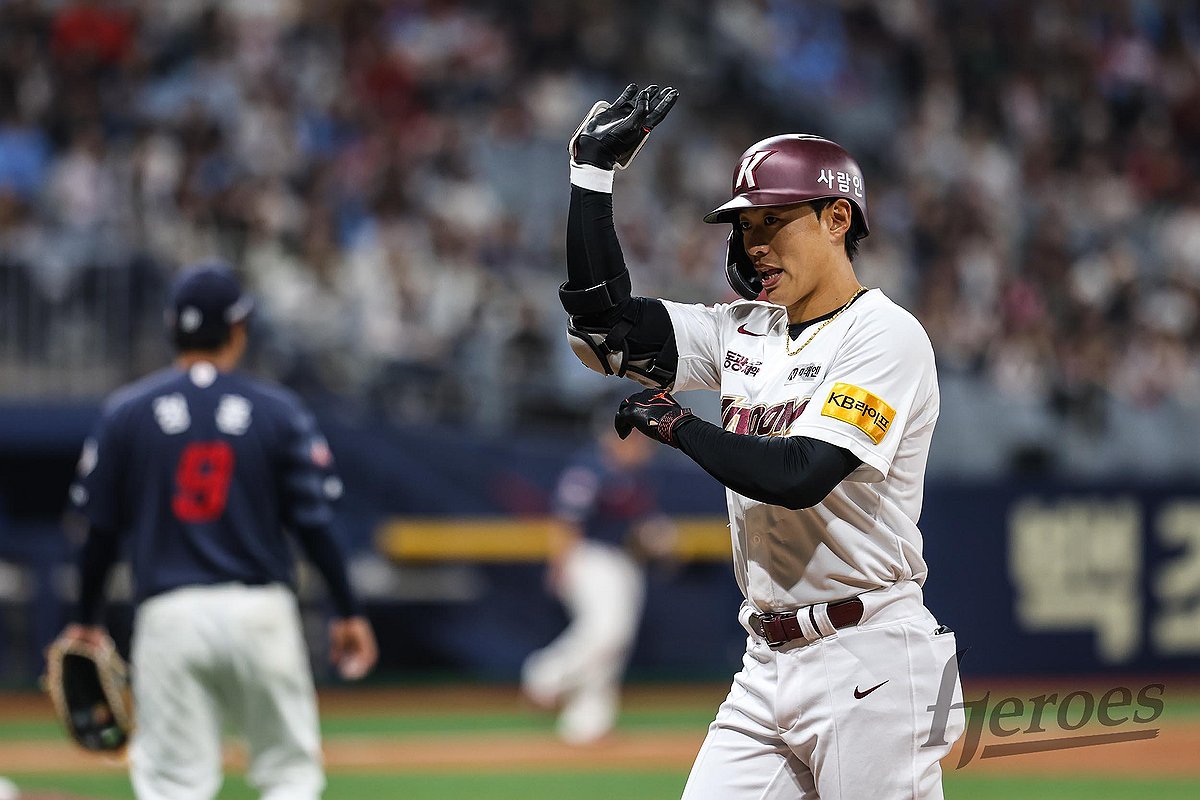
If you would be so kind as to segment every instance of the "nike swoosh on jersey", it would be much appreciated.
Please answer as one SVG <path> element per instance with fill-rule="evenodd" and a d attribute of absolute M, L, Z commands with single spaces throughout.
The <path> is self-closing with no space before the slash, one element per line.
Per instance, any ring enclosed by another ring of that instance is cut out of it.
<path fill-rule="evenodd" d="M 861 699 L 878 689 L 891 680 L 888 679 L 864 691 L 860 692 L 857 686 L 855 688 L 853 692 L 855 699 Z"/>
<path fill-rule="evenodd" d="M 750 336 L 758 337 L 762 337 L 768 335 L 765 333 L 758 333 L 746 330 L 744 324 L 737 329 L 738 333 Z"/>

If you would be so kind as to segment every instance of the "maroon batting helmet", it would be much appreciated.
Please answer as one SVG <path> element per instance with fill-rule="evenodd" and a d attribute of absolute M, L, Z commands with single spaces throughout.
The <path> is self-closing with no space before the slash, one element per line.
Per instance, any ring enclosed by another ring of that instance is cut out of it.
<path fill-rule="evenodd" d="M 740 210 L 748 208 L 794 205 L 823 199 L 844 198 L 849 201 L 860 223 L 863 237 L 869 233 L 865 185 L 860 168 L 846 150 L 832 141 L 810 134 L 785 134 L 765 139 L 753 145 L 743 153 L 733 177 L 732 199 L 707 214 L 703 220 L 708 223 L 734 222 L 734 229 L 730 236 L 727 266 L 727 276 L 733 289 L 747 299 L 755 299 L 761 292 L 761 280 L 745 252 L 737 222 Z"/>

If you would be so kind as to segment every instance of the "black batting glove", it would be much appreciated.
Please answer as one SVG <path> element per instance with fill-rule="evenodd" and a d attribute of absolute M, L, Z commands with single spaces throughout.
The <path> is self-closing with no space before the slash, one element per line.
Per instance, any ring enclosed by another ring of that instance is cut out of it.
<path fill-rule="evenodd" d="M 575 164 L 586 164 L 605 170 L 626 168 L 643 145 L 652 129 L 663 120 L 678 98 L 678 92 L 672 87 L 659 87 L 653 84 L 639 91 L 637 84 L 629 84 L 612 105 L 603 102 L 597 103 L 585 118 L 570 141 L 569 151 Z"/>
<path fill-rule="evenodd" d="M 619 437 L 625 440 L 635 427 L 649 437 L 675 447 L 674 430 L 680 422 L 693 417 L 691 410 L 683 407 L 665 390 L 646 389 L 625 399 L 618 408 L 614 424 Z"/>

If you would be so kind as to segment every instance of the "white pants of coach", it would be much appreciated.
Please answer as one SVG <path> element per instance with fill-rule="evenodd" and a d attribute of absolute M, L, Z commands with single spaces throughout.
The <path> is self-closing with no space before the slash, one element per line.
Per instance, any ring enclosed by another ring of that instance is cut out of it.
<path fill-rule="evenodd" d="M 527 658 L 521 677 L 526 692 L 547 702 L 563 702 L 558 724 L 559 735 L 569 743 L 588 743 L 608 733 L 615 723 L 619 708 L 620 683 L 640 621 L 644 600 L 644 577 L 641 565 L 622 548 L 583 540 L 572 547 L 564 562 L 560 595 L 572 622 L 554 642 Z"/>
<path fill-rule="evenodd" d="M 216 796 L 222 783 L 222 729 L 231 729 L 245 736 L 249 758 L 248 781 L 265 800 L 314 800 L 320 797 L 324 785 L 315 694 L 296 599 L 287 586 L 224 585 L 182 588 L 152 598 L 140 605 L 135 618 L 132 651 L 134 696 L 137 724 L 130 750 L 130 774 L 138 800 L 207 800 Z"/>
<path fill-rule="evenodd" d="M 918 584 L 908 582 L 862 595 L 864 614 L 858 625 L 809 642 L 799 640 L 774 650 L 751 632 L 741 669 L 709 729 L 685 787 L 682 800 L 932 800 L 942 798 L 940 761 L 963 732 L 962 695 L 954 670 L 954 701 L 961 706 L 951 712 L 943 735 L 929 736 L 936 716 L 928 709 L 937 701 L 945 667 L 957 652 L 952 632 L 934 633 L 939 624 L 924 606 Z"/>

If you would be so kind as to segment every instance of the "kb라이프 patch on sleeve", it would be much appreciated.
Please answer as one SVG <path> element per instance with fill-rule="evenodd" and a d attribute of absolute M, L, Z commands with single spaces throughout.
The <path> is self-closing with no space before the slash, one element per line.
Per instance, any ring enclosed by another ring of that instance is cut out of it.
<path fill-rule="evenodd" d="M 822 408 L 821 415 L 844 421 L 856 427 L 868 436 L 876 445 L 882 441 L 895 417 L 895 409 L 879 397 L 866 390 L 851 384 L 838 382 L 834 385 Z"/>

